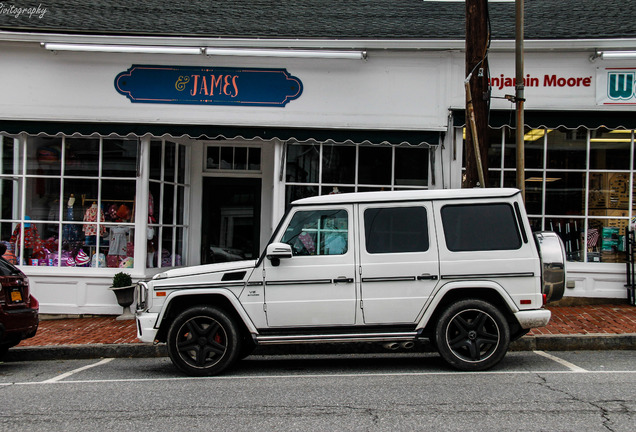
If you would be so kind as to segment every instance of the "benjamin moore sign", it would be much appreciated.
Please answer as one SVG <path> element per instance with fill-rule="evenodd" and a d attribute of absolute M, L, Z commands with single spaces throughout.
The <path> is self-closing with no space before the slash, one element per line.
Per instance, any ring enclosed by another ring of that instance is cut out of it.
<path fill-rule="evenodd" d="M 290 75 L 285 69 L 203 67 L 133 65 L 126 71 L 118 74 L 114 83 L 116 90 L 134 103 L 185 104 L 283 107 L 290 101 L 298 98 L 302 94 L 303 86 L 299 78 Z"/>
<path fill-rule="evenodd" d="M 597 105 L 636 105 L 636 68 L 597 68 Z"/>

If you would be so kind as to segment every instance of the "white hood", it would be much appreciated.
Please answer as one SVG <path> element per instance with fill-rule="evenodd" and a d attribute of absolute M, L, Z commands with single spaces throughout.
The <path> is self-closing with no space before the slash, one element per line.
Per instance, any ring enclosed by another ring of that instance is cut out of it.
<path fill-rule="evenodd" d="M 192 276 L 211 273 L 225 272 L 229 271 L 245 269 L 245 270 L 254 268 L 256 264 L 257 260 L 250 260 L 246 261 L 237 261 L 188 267 L 178 268 L 165 271 L 154 276 L 153 280 L 179 277 L 186 276 Z"/>

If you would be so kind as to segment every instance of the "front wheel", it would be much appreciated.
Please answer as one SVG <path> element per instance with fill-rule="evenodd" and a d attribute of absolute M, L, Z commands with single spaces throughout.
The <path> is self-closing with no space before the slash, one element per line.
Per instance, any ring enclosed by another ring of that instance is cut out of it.
<path fill-rule="evenodd" d="M 218 374 L 233 364 L 239 351 L 239 333 L 232 319 L 222 310 L 208 306 L 199 306 L 185 310 L 174 320 L 169 329 L 167 339 L 168 353 L 173 363 L 181 370 L 191 376 L 208 376 Z"/>
<path fill-rule="evenodd" d="M 494 366 L 506 355 L 510 342 L 510 333 L 508 324 L 504 316 L 496 307 L 489 303 L 478 299 L 460 300 L 452 304 L 442 313 L 435 327 L 435 340 L 439 353 L 446 362 L 453 367 L 460 370 L 471 371 L 485 370 Z"/>

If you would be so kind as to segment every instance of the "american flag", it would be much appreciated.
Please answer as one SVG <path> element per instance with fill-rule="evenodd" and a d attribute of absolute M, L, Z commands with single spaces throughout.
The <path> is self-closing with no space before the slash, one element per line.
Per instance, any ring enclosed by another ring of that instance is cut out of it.
<path fill-rule="evenodd" d="M 599 230 L 594 228 L 590 228 L 589 230 L 588 228 L 587 241 L 587 245 L 590 249 L 591 248 L 595 247 L 598 241 L 599 235 Z"/>

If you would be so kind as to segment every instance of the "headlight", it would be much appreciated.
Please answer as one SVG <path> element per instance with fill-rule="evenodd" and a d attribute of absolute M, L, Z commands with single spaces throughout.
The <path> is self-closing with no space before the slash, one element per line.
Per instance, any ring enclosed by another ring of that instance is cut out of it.
<path fill-rule="evenodd" d="M 145 282 L 139 282 L 135 289 L 135 298 L 137 306 L 137 311 L 142 311 L 147 309 L 150 305 L 148 303 L 149 295 L 149 288 Z"/>

